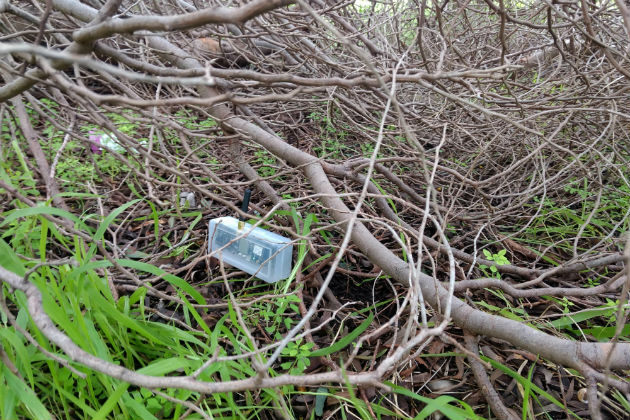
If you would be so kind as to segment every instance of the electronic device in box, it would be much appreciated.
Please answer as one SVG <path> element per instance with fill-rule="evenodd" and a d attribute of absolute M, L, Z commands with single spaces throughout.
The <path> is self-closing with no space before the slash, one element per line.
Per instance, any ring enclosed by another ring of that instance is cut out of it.
<path fill-rule="evenodd" d="M 242 270 L 256 277 L 269 283 L 273 283 L 286 278 L 290 276 L 292 265 L 292 245 L 290 239 L 258 227 L 254 228 L 251 224 L 240 221 L 233 217 L 223 217 L 210 220 L 208 238 L 208 252 L 225 263 Z"/>

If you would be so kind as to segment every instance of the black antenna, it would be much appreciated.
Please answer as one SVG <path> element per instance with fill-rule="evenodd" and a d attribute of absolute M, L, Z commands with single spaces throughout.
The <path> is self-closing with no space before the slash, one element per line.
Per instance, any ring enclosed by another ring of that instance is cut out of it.
<path fill-rule="evenodd" d="M 251 195 L 251 189 L 246 189 L 244 193 L 243 202 L 242 200 L 241 210 L 244 214 L 248 212 L 249 203 Z M 247 217 L 243 216 L 238 217 L 241 221 L 245 221 Z"/>
<path fill-rule="evenodd" d="M 249 203 L 251 195 L 251 191 L 250 189 L 246 189 L 244 193 L 243 202 L 242 200 L 241 210 L 244 214 L 248 212 Z M 243 229 L 245 225 L 245 223 L 246 217 L 241 215 L 240 217 L 239 215 L 238 229 L 239 231 Z"/>

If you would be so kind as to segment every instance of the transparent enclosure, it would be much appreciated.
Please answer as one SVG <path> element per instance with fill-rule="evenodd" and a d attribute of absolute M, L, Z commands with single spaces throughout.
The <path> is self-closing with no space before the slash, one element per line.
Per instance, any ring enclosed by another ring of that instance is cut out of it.
<path fill-rule="evenodd" d="M 273 283 L 289 277 L 292 265 L 292 245 L 289 239 L 261 228 L 242 222 L 243 227 L 239 231 L 239 220 L 233 217 L 222 217 L 210 220 L 208 238 L 208 252 L 225 263 L 242 270 L 266 282 Z"/>

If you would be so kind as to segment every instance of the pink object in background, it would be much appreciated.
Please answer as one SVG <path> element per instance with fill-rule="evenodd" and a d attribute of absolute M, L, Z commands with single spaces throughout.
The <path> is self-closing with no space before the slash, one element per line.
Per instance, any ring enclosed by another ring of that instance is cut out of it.
<path fill-rule="evenodd" d="M 96 144 L 101 144 L 101 136 L 96 134 L 95 135 L 93 131 L 90 131 L 89 140 L 91 142 L 90 147 L 91 152 L 97 154 L 102 154 L 102 149 Z"/>

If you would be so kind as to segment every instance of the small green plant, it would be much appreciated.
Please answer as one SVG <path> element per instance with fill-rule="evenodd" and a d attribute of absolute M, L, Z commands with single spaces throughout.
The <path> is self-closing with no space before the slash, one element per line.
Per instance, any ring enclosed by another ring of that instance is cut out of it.
<path fill-rule="evenodd" d="M 254 312 L 251 314 L 257 323 L 262 321 L 265 331 L 269 334 L 275 337 L 284 329 L 290 329 L 294 322 L 293 315 L 300 315 L 299 307 L 295 304 L 300 300 L 294 295 L 288 295 L 276 299 L 272 302 L 268 302 L 251 307 Z"/>
<path fill-rule="evenodd" d="M 274 299 L 273 301 L 266 302 L 253 305 L 247 314 L 249 319 L 252 324 L 260 324 L 268 334 L 278 341 L 282 340 L 283 336 L 295 323 L 295 318 L 302 316 L 298 306 L 299 298 L 294 295 L 286 295 Z M 281 353 L 283 360 L 280 367 L 292 374 L 301 374 L 310 364 L 310 358 L 313 343 L 305 343 L 300 339 L 288 343 Z"/>
<path fill-rule="evenodd" d="M 550 296 L 545 298 L 548 300 L 556 303 L 561 310 L 562 313 L 566 314 L 570 312 L 570 307 L 575 305 L 574 303 L 569 300 L 566 296 L 561 298 L 562 299 Z"/>
<path fill-rule="evenodd" d="M 575 305 L 573 302 L 569 301 L 569 299 L 565 296 L 560 300 L 559 301 L 559 305 L 561 306 L 563 314 L 564 313 L 569 313 L 570 311 L 570 307 Z"/>
<path fill-rule="evenodd" d="M 338 139 L 334 138 L 328 138 L 323 140 L 322 141 L 321 146 L 313 148 L 320 157 L 324 157 L 334 159 L 340 159 L 344 157 L 342 152 L 345 147 Z"/>
<path fill-rule="evenodd" d="M 277 171 L 276 167 L 277 161 L 275 157 L 263 149 L 257 149 L 254 153 L 255 158 L 253 162 L 259 165 L 258 172 L 260 176 L 265 177 L 272 177 L 276 175 Z"/>
<path fill-rule="evenodd" d="M 589 196 L 588 186 L 588 182 L 586 178 L 581 180 L 575 179 L 571 179 L 568 184 L 564 186 L 564 191 L 571 194 L 575 194 L 579 195 L 581 199 L 585 199 Z"/>
<path fill-rule="evenodd" d="M 215 120 L 211 118 L 200 119 L 195 115 L 188 113 L 188 110 L 182 109 L 175 113 L 175 115 L 177 122 L 186 128 L 191 130 L 195 130 L 212 128 L 218 126 Z"/>
<path fill-rule="evenodd" d="M 294 200 L 295 198 L 292 194 L 286 193 L 281 195 L 284 200 L 290 201 L 288 200 Z M 287 204 L 289 204 L 289 206 L 295 209 L 297 209 L 299 205 L 299 202 L 295 201 L 291 201 Z"/>
<path fill-rule="evenodd" d="M 169 256 L 174 257 L 182 256 L 185 261 L 187 259 L 192 255 L 191 248 L 194 244 L 186 244 L 188 245 L 184 245 L 177 247 L 176 246 L 170 254 L 169 252 Z"/>
<path fill-rule="evenodd" d="M 211 118 L 206 118 L 208 119 L 202 120 L 200 121 L 198 125 L 199 125 L 199 128 L 212 128 L 217 126 L 217 124 L 215 120 Z"/>
<path fill-rule="evenodd" d="M 138 123 L 132 121 L 123 114 L 117 113 L 107 113 L 106 116 L 109 117 L 119 131 L 133 138 L 137 138 L 139 131 L 140 127 Z M 128 117 L 139 117 L 139 114 L 130 113 Z"/>
<path fill-rule="evenodd" d="M 69 140 L 66 144 L 56 166 L 56 176 L 63 184 L 65 191 L 74 192 L 82 192 L 86 191 L 85 185 L 89 182 L 102 182 L 101 175 L 114 178 L 129 169 L 126 165 L 113 155 L 104 151 L 100 154 L 92 154 L 93 162 L 87 155 L 90 153 L 89 148 L 77 141 Z M 43 145 L 43 149 L 52 160 L 61 147 L 63 140 L 62 133 L 56 133 L 60 135 L 52 136 L 49 141 Z"/>
<path fill-rule="evenodd" d="M 339 159 L 344 158 L 344 152 L 348 150 L 347 141 L 349 125 L 343 122 L 336 125 L 333 124 L 327 115 L 316 112 L 312 112 L 308 117 L 314 122 L 316 122 L 319 127 L 321 141 L 320 145 L 313 149 L 319 156 L 334 159 Z"/>
<path fill-rule="evenodd" d="M 505 257 L 506 251 L 505 249 L 500 250 L 495 255 L 486 249 L 484 249 L 483 252 L 487 260 L 495 262 L 496 265 L 505 265 L 510 264 L 510 261 Z M 487 277 L 492 277 L 500 279 L 500 273 L 495 265 L 490 265 L 480 264 L 479 267 Z"/>
<path fill-rule="evenodd" d="M 284 358 L 293 359 L 281 364 L 281 368 L 287 370 L 289 374 L 298 375 L 304 373 L 305 369 L 310 366 L 310 356 L 314 343 L 306 343 L 302 344 L 302 340 L 300 339 L 295 342 L 289 342 L 281 354 Z M 283 338 L 278 334 L 276 338 L 280 340 Z"/>
<path fill-rule="evenodd" d="M 374 149 L 374 144 L 371 142 L 364 142 L 360 144 L 361 152 L 362 150 L 362 155 L 367 158 L 370 158 L 373 153 Z"/>

